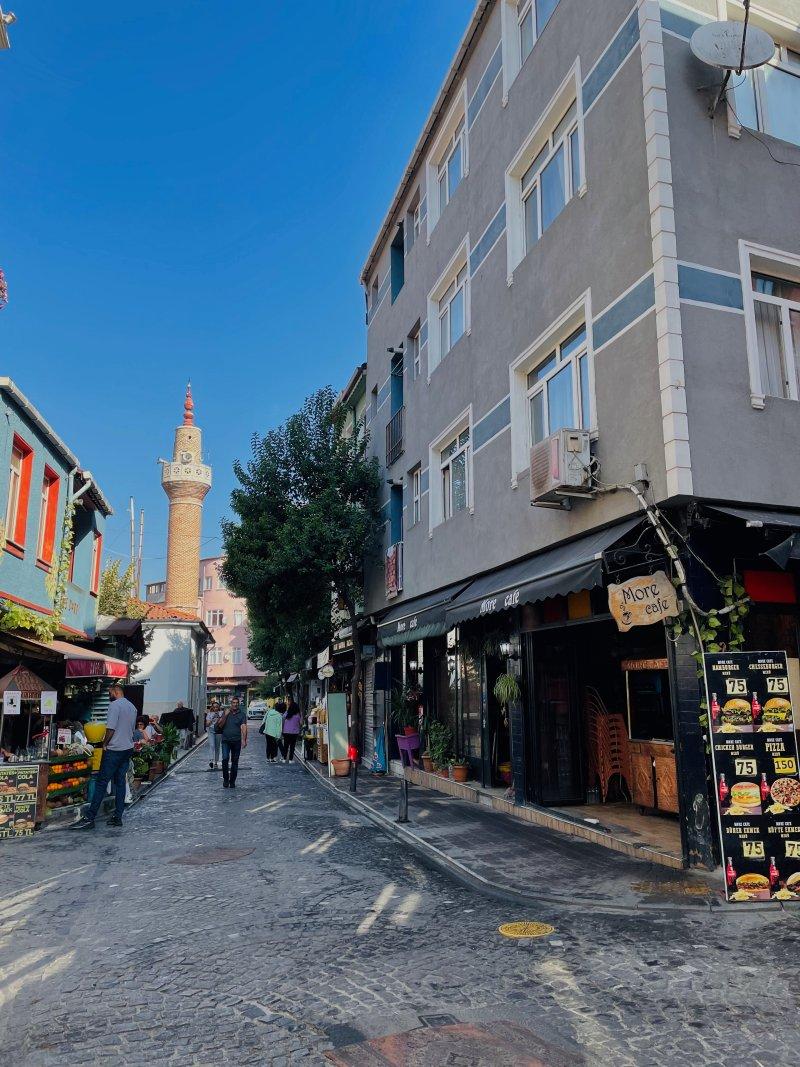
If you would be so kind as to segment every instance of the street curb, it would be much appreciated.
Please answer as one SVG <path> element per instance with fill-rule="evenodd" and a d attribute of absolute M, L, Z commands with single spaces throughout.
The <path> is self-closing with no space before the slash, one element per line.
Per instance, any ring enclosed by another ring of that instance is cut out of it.
<path fill-rule="evenodd" d="M 504 886 L 476 873 L 428 842 L 424 841 L 389 819 L 362 799 L 340 791 L 324 775 L 305 760 L 300 760 L 302 765 L 310 776 L 316 779 L 323 788 L 337 797 L 343 805 L 363 815 L 394 839 L 411 846 L 424 862 L 469 888 L 475 889 L 487 896 L 506 902 L 527 905 L 549 904 L 564 907 L 588 908 L 610 914 L 637 916 L 667 914 L 745 916 L 755 912 L 788 913 L 781 902 L 754 904 L 744 909 L 721 902 L 714 902 L 690 905 L 674 904 L 641 904 L 634 906 L 606 904 L 591 898 L 530 893 Z"/>

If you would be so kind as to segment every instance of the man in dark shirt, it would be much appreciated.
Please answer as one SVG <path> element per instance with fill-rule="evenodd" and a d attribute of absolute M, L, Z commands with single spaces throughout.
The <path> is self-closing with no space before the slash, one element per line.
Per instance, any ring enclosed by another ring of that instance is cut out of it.
<path fill-rule="evenodd" d="M 223 788 L 234 788 L 238 771 L 239 760 L 242 748 L 247 746 L 247 723 L 246 714 L 240 707 L 240 699 L 234 696 L 231 700 L 230 709 L 225 717 L 222 732 L 222 764 Z"/>

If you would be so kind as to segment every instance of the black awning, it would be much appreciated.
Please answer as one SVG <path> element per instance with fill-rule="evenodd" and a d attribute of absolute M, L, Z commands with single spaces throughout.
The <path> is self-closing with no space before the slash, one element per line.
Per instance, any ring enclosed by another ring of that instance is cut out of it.
<path fill-rule="evenodd" d="M 566 544 L 550 549 L 485 575 L 472 582 L 447 610 L 446 623 L 451 626 L 459 622 L 505 611 L 520 605 L 593 588 L 602 583 L 603 571 L 602 553 L 641 522 L 641 515 L 610 528 L 598 531 Z"/>
<path fill-rule="evenodd" d="M 465 590 L 469 582 L 465 580 L 429 594 L 406 601 L 391 608 L 378 624 L 378 639 L 385 648 L 434 636 L 440 636 L 446 632 L 447 626 L 445 617 L 447 608 L 458 594 Z"/>
<path fill-rule="evenodd" d="M 800 513 L 757 508 L 706 504 L 705 507 L 709 509 L 743 521 L 753 526 L 772 526 L 800 530 Z"/>

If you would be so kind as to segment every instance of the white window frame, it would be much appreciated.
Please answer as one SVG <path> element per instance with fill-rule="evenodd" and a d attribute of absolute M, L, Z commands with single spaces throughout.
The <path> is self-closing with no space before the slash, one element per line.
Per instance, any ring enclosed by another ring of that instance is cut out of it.
<path fill-rule="evenodd" d="M 417 380 L 421 374 L 421 356 L 420 333 L 420 327 L 418 324 L 413 331 L 408 336 L 408 363 L 411 369 L 411 374 L 412 380 Z"/>
<path fill-rule="evenodd" d="M 501 0 L 501 34 L 503 65 L 503 107 L 507 104 L 509 91 L 528 58 L 532 54 L 541 35 L 537 24 L 538 14 L 535 0 Z M 521 24 L 529 7 L 532 15 L 532 47 L 527 56 L 522 56 Z"/>
<path fill-rule="evenodd" d="M 751 406 L 757 410 L 764 410 L 767 395 L 776 400 L 799 400 L 793 342 L 788 327 L 788 315 L 782 316 L 784 347 L 787 362 L 789 397 L 774 397 L 766 393 L 761 377 L 760 362 L 755 312 L 755 300 L 797 308 L 793 302 L 754 293 L 752 286 L 752 274 L 756 273 L 784 277 L 790 280 L 800 281 L 800 255 L 741 240 L 739 244 L 740 270 L 744 307 L 747 354 L 751 391 Z"/>
<path fill-rule="evenodd" d="M 542 200 L 541 187 L 543 173 L 561 150 L 563 154 L 564 166 L 564 210 L 569 202 L 578 192 L 581 187 L 582 164 L 580 142 L 580 130 L 577 114 L 577 102 L 574 101 L 557 126 L 551 133 L 537 155 L 539 161 L 536 171 L 529 180 L 525 181 L 527 170 L 520 179 L 520 188 L 523 205 L 524 230 L 523 235 L 525 256 L 529 253 L 544 233 L 542 215 Z M 528 238 L 527 213 L 529 204 L 534 204 L 537 218 L 536 226 L 538 235 L 535 242 L 529 244 Z M 576 185 L 574 177 L 574 161 L 575 145 L 573 139 L 575 133 L 578 138 L 578 180 Z M 576 112 L 568 123 L 564 124 L 574 107 Z M 563 130 L 558 129 L 563 125 Z"/>
<path fill-rule="evenodd" d="M 428 371 L 427 380 L 429 384 L 432 375 L 443 359 L 453 349 L 451 343 L 446 352 L 442 352 L 440 320 L 440 303 L 463 269 L 465 273 L 463 282 L 464 300 L 464 332 L 461 337 L 471 335 L 471 282 L 469 270 L 470 243 L 467 235 L 431 291 L 428 296 Z"/>
<path fill-rule="evenodd" d="M 474 436 L 472 405 L 467 408 L 429 445 L 429 538 L 433 535 L 433 529 L 454 517 L 451 513 L 446 519 L 446 511 L 443 496 L 442 462 L 441 453 L 453 439 L 458 437 L 466 430 L 469 435 L 469 442 L 463 447 L 466 455 L 467 505 L 465 511 L 470 514 L 474 514 L 473 440 Z"/>
<path fill-rule="evenodd" d="M 225 627 L 225 619 L 223 610 L 219 609 L 208 609 L 206 612 L 206 625 L 209 627 Z"/>
<path fill-rule="evenodd" d="M 459 185 L 467 178 L 469 171 L 469 137 L 466 119 L 467 113 L 467 88 L 465 82 L 458 94 L 449 112 L 441 126 L 436 140 L 427 159 L 426 165 L 427 211 L 427 241 L 430 242 L 431 235 L 452 194 L 446 198 L 445 203 L 441 203 L 439 181 L 440 164 L 455 151 L 454 135 L 460 123 L 464 123 L 458 139 L 462 145 L 462 173 Z"/>
<path fill-rule="evenodd" d="M 244 625 L 244 610 L 238 609 L 233 612 L 234 618 L 234 627 L 240 627 Z"/>
<path fill-rule="evenodd" d="M 590 409 L 585 420 L 587 425 L 583 427 L 584 419 L 580 374 L 580 361 L 585 358 L 589 369 L 589 383 L 591 379 L 591 363 L 589 353 L 589 332 L 585 323 L 575 329 L 583 329 L 585 334 L 583 342 L 569 354 L 563 355 L 564 346 L 574 335 L 576 330 L 569 331 L 550 349 L 541 354 L 527 372 L 526 381 L 532 371 L 552 357 L 556 356 L 556 361 L 552 369 L 533 385 L 528 385 L 526 396 L 528 411 L 528 441 L 529 449 L 534 444 L 532 431 L 531 402 L 538 395 L 544 395 L 543 407 L 545 426 L 544 438 L 551 435 L 549 403 L 549 383 L 567 367 L 571 367 L 572 407 L 575 417 L 572 426 L 592 430 L 591 388 L 588 397 Z"/>
<path fill-rule="evenodd" d="M 213 580 L 212 576 L 208 575 L 204 575 L 203 582 L 203 591 L 211 591 L 213 587 Z"/>
<path fill-rule="evenodd" d="M 233 665 L 242 665 L 244 661 L 243 656 L 243 649 L 239 646 L 235 646 L 231 648 L 232 662 Z"/>
<path fill-rule="evenodd" d="M 421 467 L 419 464 L 411 473 L 412 518 L 411 525 L 415 527 L 421 520 Z"/>
<path fill-rule="evenodd" d="M 796 50 L 776 42 L 776 51 L 773 59 L 763 66 L 743 73 L 745 77 L 753 82 L 756 114 L 756 124 L 755 129 L 765 134 L 781 139 L 780 134 L 774 131 L 771 124 L 765 73 L 765 67 L 769 66 L 797 79 L 798 100 L 800 103 L 800 60 L 792 61 L 789 57 L 790 52 L 798 54 Z M 741 117 L 736 99 L 736 90 L 733 91 L 735 111 L 732 116 L 740 134 L 742 125 L 747 125 L 740 122 Z M 800 141 L 789 141 L 785 143 L 800 144 Z M 743 90 L 746 85 L 740 85 Z"/>
<path fill-rule="evenodd" d="M 5 536 L 7 540 L 13 540 L 14 532 L 16 528 L 23 466 L 25 455 L 22 450 L 13 445 L 9 461 L 9 485 L 7 501 Z M 15 457 L 18 457 L 18 461 L 15 465 Z"/>
<path fill-rule="evenodd" d="M 549 145 L 550 151 L 538 171 L 535 180 L 537 183 L 544 168 L 559 147 L 553 144 L 552 136 L 574 103 L 576 110 L 575 120 L 563 132 L 557 144 L 566 139 L 568 146 L 565 163 L 565 209 L 571 198 L 584 196 L 587 188 L 585 156 L 585 141 L 580 59 L 578 58 L 523 143 L 506 171 L 505 177 L 507 216 L 507 280 L 509 285 L 513 283 L 513 272 L 527 254 L 525 220 L 525 201 L 532 191 L 527 187 L 523 193 L 522 179 L 542 151 Z M 579 187 L 573 189 L 570 135 L 576 130 L 578 135 L 579 165 Z"/>
<path fill-rule="evenodd" d="M 536 338 L 509 366 L 510 411 L 511 417 L 511 487 L 516 490 L 520 478 L 529 473 L 531 437 L 529 395 L 537 389 L 539 383 L 529 389 L 528 374 L 543 361 L 583 323 L 586 328 L 586 344 L 574 352 L 576 372 L 573 377 L 573 403 L 576 414 L 580 414 L 580 384 L 577 372 L 577 357 L 585 352 L 588 361 L 590 417 L 588 421 L 592 435 L 597 435 L 597 422 L 595 392 L 595 366 L 592 330 L 592 308 L 591 293 L 588 289 Z M 578 390 L 578 401 L 575 407 L 575 390 Z M 558 370 L 566 364 L 560 363 Z"/>

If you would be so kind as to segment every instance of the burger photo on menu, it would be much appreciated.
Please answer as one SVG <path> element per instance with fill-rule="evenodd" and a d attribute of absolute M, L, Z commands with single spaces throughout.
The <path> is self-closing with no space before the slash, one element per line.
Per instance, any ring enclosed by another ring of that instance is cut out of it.
<path fill-rule="evenodd" d="M 760 789 L 758 784 L 751 782 L 734 782 L 730 789 L 727 808 L 723 808 L 722 815 L 733 816 L 758 815 L 762 814 Z"/>
<path fill-rule="evenodd" d="M 762 724 L 759 728 L 759 732 L 763 733 L 778 732 L 791 732 L 793 728 L 793 715 L 791 702 L 782 697 L 773 697 L 766 701 L 762 709 Z"/>
<path fill-rule="evenodd" d="M 756 873 L 746 873 L 736 878 L 736 891 L 732 893 L 730 899 L 734 901 L 763 900 L 769 900 L 771 895 L 769 879 L 764 875 Z"/>
<path fill-rule="evenodd" d="M 731 698 L 725 702 L 721 709 L 718 723 L 715 727 L 715 732 L 726 733 L 752 733 L 753 727 L 752 709 L 749 702 L 741 698 Z"/>

